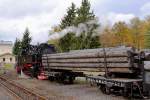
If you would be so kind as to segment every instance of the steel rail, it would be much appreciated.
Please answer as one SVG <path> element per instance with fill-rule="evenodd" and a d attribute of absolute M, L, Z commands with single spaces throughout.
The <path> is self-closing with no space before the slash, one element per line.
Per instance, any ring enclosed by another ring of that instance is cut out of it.
<path fill-rule="evenodd" d="M 1 85 L 5 88 L 10 92 L 13 93 L 11 94 L 17 98 L 17 100 L 19 99 L 20 100 L 47 100 L 47 98 L 43 96 L 41 96 L 41 95 L 34 92 L 24 87 L 19 85 L 20 84 L 15 84 L 14 81 L 12 81 L 8 79 L 1 76 L 0 77 L 0 85 Z"/>

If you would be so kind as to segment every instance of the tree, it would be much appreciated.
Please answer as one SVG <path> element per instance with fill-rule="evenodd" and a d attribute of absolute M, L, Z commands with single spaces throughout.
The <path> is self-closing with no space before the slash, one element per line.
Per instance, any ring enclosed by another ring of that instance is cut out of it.
<path fill-rule="evenodd" d="M 104 31 L 103 29 L 101 36 L 100 34 L 100 41 L 102 42 L 99 42 L 103 45 L 105 45 L 105 47 L 110 47 L 117 46 L 117 42 L 118 42 L 116 38 L 116 36 L 112 31 L 111 27 L 109 26 L 104 27 Z M 108 40 L 109 40 L 109 41 L 108 42 Z"/>
<path fill-rule="evenodd" d="M 71 7 L 68 8 L 67 13 L 61 21 L 60 27 L 61 29 L 65 29 L 67 27 L 74 25 L 74 23 L 76 15 L 76 8 L 74 2 L 73 4 L 72 2 Z"/>
<path fill-rule="evenodd" d="M 149 48 L 150 50 L 150 27 L 149 29 L 145 35 L 145 48 Z"/>
<path fill-rule="evenodd" d="M 77 25 L 80 23 L 84 23 L 90 21 L 90 20 L 94 20 L 95 18 L 94 12 L 92 11 L 91 10 L 91 6 L 89 1 L 87 0 L 82 0 L 82 2 L 80 8 L 77 9 L 77 13 L 76 24 Z"/>
<path fill-rule="evenodd" d="M 66 29 L 68 27 L 72 26 L 76 26 L 76 27 L 82 24 L 88 29 L 80 32 L 82 33 L 78 36 L 76 36 L 76 33 L 72 32 L 68 32 L 65 36 L 56 41 L 52 41 L 56 43 L 58 48 L 61 50 L 59 51 L 66 52 L 72 50 L 82 49 L 95 48 L 99 47 L 100 46 L 99 35 L 97 31 L 96 31 L 99 26 L 98 22 L 95 16 L 93 11 L 91 11 L 91 9 L 90 2 L 87 0 L 82 0 L 82 2 L 81 6 L 77 9 L 76 10 L 75 4 L 72 3 L 71 7 L 68 8 L 67 13 L 63 18 L 61 21 L 60 25 L 58 26 L 60 29 L 59 31 Z M 93 21 L 96 23 L 91 23 Z M 51 41 L 51 40 L 49 40 L 49 44 Z"/>
<path fill-rule="evenodd" d="M 129 37 L 132 36 L 130 35 L 131 33 L 129 33 L 129 28 L 128 28 L 128 25 L 125 22 L 121 22 L 121 21 L 115 23 L 112 28 L 112 32 L 116 35 L 117 42 L 118 42 L 117 45 L 120 45 L 121 46 L 121 45 L 129 45 L 130 44 L 130 38 Z M 129 35 L 130 35 L 130 36 Z"/>
<path fill-rule="evenodd" d="M 28 48 L 31 42 L 30 32 L 29 31 L 27 27 L 25 31 L 26 32 L 24 32 L 21 44 L 22 49 L 23 48 Z"/>
<path fill-rule="evenodd" d="M 46 42 L 49 44 L 51 44 L 55 45 L 56 50 L 59 52 L 61 52 L 62 51 L 60 46 L 59 45 L 59 39 L 50 39 Z M 61 30 L 62 29 L 58 26 L 54 26 L 50 28 L 52 29 L 49 31 L 50 36 L 51 35 L 56 33 L 54 32 L 60 32 Z"/>
<path fill-rule="evenodd" d="M 61 21 L 60 27 L 62 30 L 70 26 L 74 25 L 74 23 L 76 15 L 76 10 L 75 5 L 76 4 L 72 3 L 71 7 L 68 8 L 67 13 Z M 75 42 L 75 33 L 67 33 L 65 36 L 60 39 L 58 44 L 59 44 L 60 49 L 61 47 L 61 51 L 66 52 L 66 51 L 70 51 L 70 50 L 74 49 L 75 46 L 73 46 Z"/>
<path fill-rule="evenodd" d="M 94 20 L 97 20 L 95 16 L 93 11 L 91 11 L 91 9 L 90 2 L 87 0 L 82 0 L 82 3 L 80 7 L 78 8 L 77 13 L 76 21 L 75 21 L 76 23 L 74 24 L 79 25 L 81 23 L 82 23 L 87 27 L 87 31 L 86 29 L 87 32 L 82 32 L 77 38 L 77 43 L 76 47 L 77 45 L 76 49 L 81 49 L 96 48 L 100 46 L 100 44 L 99 37 L 97 32 L 96 31 L 96 30 L 99 26 L 99 24 Z M 95 21 L 95 23 L 91 23 L 89 25 L 88 22 L 92 22 L 92 21 L 94 22 Z"/>
<path fill-rule="evenodd" d="M 130 22 L 130 26 L 132 34 L 132 38 L 134 46 L 138 48 L 139 49 L 143 48 L 144 46 L 144 37 L 146 30 L 144 21 L 141 20 L 137 17 L 133 18 Z"/>
<path fill-rule="evenodd" d="M 19 55 L 21 50 L 21 41 L 20 40 L 16 38 L 13 48 L 13 54 L 15 55 Z"/>

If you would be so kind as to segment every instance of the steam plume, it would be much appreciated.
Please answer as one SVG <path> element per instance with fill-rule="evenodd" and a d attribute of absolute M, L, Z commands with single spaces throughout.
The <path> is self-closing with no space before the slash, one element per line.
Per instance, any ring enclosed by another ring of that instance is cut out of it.
<path fill-rule="evenodd" d="M 93 24 L 97 24 L 98 20 L 96 18 L 95 20 L 91 20 L 85 23 L 80 23 L 77 27 L 75 26 L 71 26 L 66 28 L 59 32 L 55 32 L 51 35 L 49 37 L 50 40 L 57 39 L 59 39 L 66 35 L 68 33 L 75 33 L 76 35 L 77 36 L 78 36 L 83 32 L 86 34 L 90 28 L 91 28 L 95 25 Z M 97 29 L 96 31 L 98 31 Z"/>

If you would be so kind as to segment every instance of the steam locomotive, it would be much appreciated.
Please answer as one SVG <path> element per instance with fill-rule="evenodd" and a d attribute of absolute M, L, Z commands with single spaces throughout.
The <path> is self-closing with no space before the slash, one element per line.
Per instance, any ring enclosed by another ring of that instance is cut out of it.
<path fill-rule="evenodd" d="M 49 45 L 45 43 L 43 43 L 39 45 L 30 45 L 26 48 L 23 48 L 21 52 L 17 57 L 16 55 L 16 62 L 17 60 L 16 69 L 18 74 L 21 74 L 22 71 L 25 75 L 27 75 L 31 77 L 38 77 L 38 76 L 42 78 L 40 79 L 45 79 L 47 78 L 43 73 L 42 59 L 42 55 L 45 54 L 57 53 L 56 52 L 55 47 L 53 45 Z"/>
<path fill-rule="evenodd" d="M 43 44 L 37 45 L 30 45 L 29 47 L 25 48 L 22 49 L 21 54 L 16 57 L 17 62 L 16 69 L 18 74 L 21 74 L 22 71 L 25 75 L 27 75 L 31 77 L 35 77 L 39 79 L 44 79 L 57 80 L 58 82 L 73 83 L 73 82 L 75 78 L 76 77 L 80 76 L 84 76 L 83 72 L 76 72 L 75 70 L 75 72 L 71 70 L 66 70 L 62 68 L 63 69 L 48 69 L 44 67 L 44 64 L 42 60 L 43 55 L 54 54 L 56 53 L 56 51 L 55 47 L 51 44 L 41 43 Z"/>

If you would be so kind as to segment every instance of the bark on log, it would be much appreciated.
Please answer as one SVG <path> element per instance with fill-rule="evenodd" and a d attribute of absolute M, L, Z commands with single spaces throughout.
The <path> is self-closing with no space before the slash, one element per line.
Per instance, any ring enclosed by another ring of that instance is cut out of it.
<path fill-rule="evenodd" d="M 73 52 L 60 53 L 54 54 L 44 54 L 43 57 L 58 58 L 72 58 L 87 57 L 104 57 L 104 53 L 102 49 L 98 50 L 100 49 L 90 49 L 90 52 L 87 52 L 87 50 L 81 50 L 79 53 L 77 49 L 76 53 L 75 51 Z M 109 49 L 107 50 L 106 48 L 106 56 L 111 57 L 112 56 L 116 57 L 121 56 L 128 56 L 128 51 L 132 52 L 132 50 L 124 49 L 117 49 L 113 48 L 115 49 Z"/>
<path fill-rule="evenodd" d="M 84 58 L 79 59 L 81 58 L 77 59 L 53 59 L 47 58 L 49 59 L 45 58 L 42 58 L 43 63 L 44 62 L 46 62 L 53 63 L 51 62 L 60 63 L 85 63 L 83 62 L 89 63 L 87 62 L 92 63 L 97 63 L 104 62 L 104 58 L 86 58 L 82 59 Z M 127 63 L 128 62 L 128 58 L 126 57 L 119 57 L 115 58 L 107 58 L 107 63 L 112 63 L 110 62 L 117 63 Z"/>
<path fill-rule="evenodd" d="M 79 50 L 78 50 L 65 53 L 50 54 L 46 54 L 42 56 L 42 61 L 44 68 L 48 68 L 49 69 L 54 68 L 59 69 L 76 70 L 82 71 L 84 70 L 93 71 L 91 70 L 100 71 L 105 71 L 104 56 L 104 52 L 102 48 L 97 49 Z M 115 70 L 119 72 L 127 72 L 125 71 L 131 72 L 130 68 L 134 66 L 131 66 L 131 58 L 133 59 L 134 56 L 130 56 L 135 53 L 133 49 L 131 48 L 107 48 L 105 49 L 106 53 L 107 67 L 109 72 L 115 71 Z"/>
<path fill-rule="evenodd" d="M 135 52 L 135 49 L 132 47 L 108 47 L 110 48 L 105 48 L 105 50 L 106 52 L 111 51 L 121 51 L 119 50 L 124 51 L 122 50 L 126 51 L 130 51 Z M 73 53 L 86 52 L 103 52 L 103 48 L 97 48 L 95 49 L 88 49 L 76 50 L 72 50 L 69 52 Z"/>
<path fill-rule="evenodd" d="M 101 52 L 97 53 L 93 52 L 95 53 L 84 53 L 70 54 L 71 55 L 67 54 L 61 54 L 63 55 L 58 54 L 54 55 L 55 54 L 48 54 L 47 56 L 43 56 L 43 57 L 54 58 L 94 58 L 99 57 L 100 58 L 104 58 L 104 53 Z M 126 52 L 119 52 L 113 51 L 115 52 L 107 52 L 106 55 L 108 57 L 128 57 L 128 53 Z"/>
<path fill-rule="evenodd" d="M 84 68 L 82 67 L 87 68 L 91 68 L 89 67 L 94 68 L 104 68 L 104 66 L 105 68 L 104 63 L 44 63 L 43 61 L 43 65 L 45 66 L 54 67 L 62 67 L 63 70 L 63 67 L 73 67 L 82 68 L 80 67 Z M 114 68 L 112 67 L 118 68 L 116 67 L 121 68 L 127 68 L 131 67 L 129 63 L 107 63 L 107 67 L 109 67 Z"/>
<path fill-rule="evenodd" d="M 68 70 L 79 71 L 82 72 L 80 71 L 94 72 L 105 72 L 105 68 L 82 68 L 68 67 L 64 67 L 63 66 L 63 70 Z M 119 72 L 128 73 L 132 73 L 131 69 L 130 71 L 129 68 L 108 68 L 108 71 L 111 72 Z M 61 67 L 43 67 L 47 70 L 56 69 L 62 69 Z"/>

